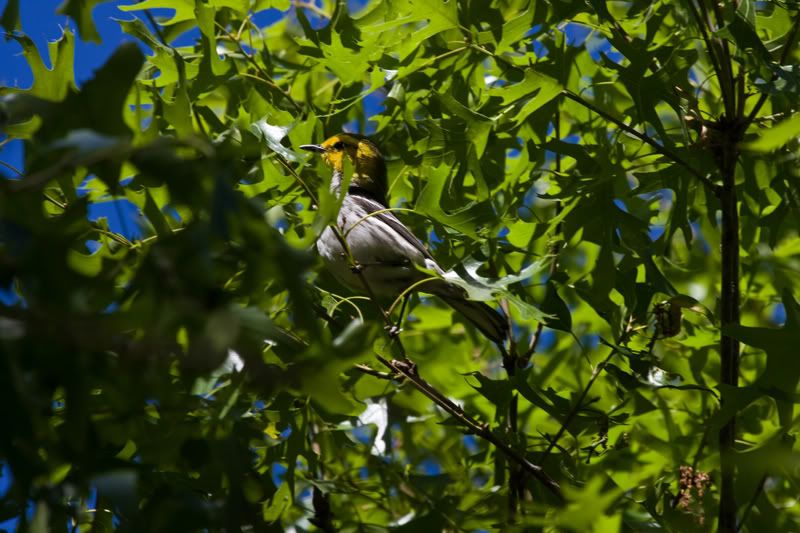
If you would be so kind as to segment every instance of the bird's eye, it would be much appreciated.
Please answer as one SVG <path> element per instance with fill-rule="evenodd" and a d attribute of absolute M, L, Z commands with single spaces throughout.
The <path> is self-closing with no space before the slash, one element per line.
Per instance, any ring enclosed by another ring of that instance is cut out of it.
<path fill-rule="evenodd" d="M 338 141 L 331 147 L 335 150 L 338 151 L 343 149 L 344 148 L 344 144 L 342 141 Z"/>

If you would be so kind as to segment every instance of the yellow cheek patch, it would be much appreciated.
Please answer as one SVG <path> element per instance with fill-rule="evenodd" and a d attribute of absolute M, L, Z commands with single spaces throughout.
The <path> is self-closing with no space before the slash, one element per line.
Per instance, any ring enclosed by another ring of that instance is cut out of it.
<path fill-rule="evenodd" d="M 326 152 L 323 157 L 326 163 L 336 171 L 343 171 L 343 161 L 344 155 L 341 151 L 339 152 Z"/>
<path fill-rule="evenodd" d="M 357 160 L 371 160 L 382 157 L 372 146 L 367 143 L 361 142 L 363 143 L 359 143 L 356 155 Z"/>

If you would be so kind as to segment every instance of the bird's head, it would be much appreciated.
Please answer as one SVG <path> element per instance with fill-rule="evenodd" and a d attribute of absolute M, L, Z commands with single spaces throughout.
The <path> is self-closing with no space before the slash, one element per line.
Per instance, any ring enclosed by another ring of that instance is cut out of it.
<path fill-rule="evenodd" d="M 383 156 L 374 143 L 364 136 L 346 133 L 342 133 L 331 137 L 318 145 L 303 145 L 299 148 L 322 154 L 324 162 L 334 170 L 334 180 L 340 180 L 344 171 L 345 159 L 349 160 L 353 167 L 353 174 L 350 181 L 350 187 L 354 186 L 364 190 L 375 196 L 384 203 L 388 188 L 386 166 Z"/>

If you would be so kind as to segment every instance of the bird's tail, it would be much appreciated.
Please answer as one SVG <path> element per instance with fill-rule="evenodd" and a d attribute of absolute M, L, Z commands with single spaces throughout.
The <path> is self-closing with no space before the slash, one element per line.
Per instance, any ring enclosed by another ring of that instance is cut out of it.
<path fill-rule="evenodd" d="M 485 303 L 478 301 L 473 301 L 457 296 L 438 294 L 446 303 L 464 316 L 468 320 L 489 339 L 502 348 L 504 343 L 509 337 L 509 327 L 508 322 L 505 316 Z"/>

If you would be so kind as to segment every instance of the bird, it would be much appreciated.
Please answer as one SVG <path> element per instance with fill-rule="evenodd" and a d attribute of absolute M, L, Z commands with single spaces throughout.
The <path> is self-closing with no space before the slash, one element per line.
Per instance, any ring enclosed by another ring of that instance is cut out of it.
<path fill-rule="evenodd" d="M 469 300 L 465 290 L 441 277 L 444 273 L 424 244 L 389 210 L 387 200 L 388 187 L 386 162 L 380 150 L 368 137 L 349 133 L 339 133 L 318 144 L 300 145 L 301 149 L 319 154 L 332 172 L 330 190 L 342 202 L 335 222 L 337 230 L 328 225 L 317 240 L 317 249 L 327 268 L 339 282 L 356 292 L 365 292 L 376 298 L 396 298 L 414 284 L 414 290 L 435 295 L 461 314 L 486 337 L 502 349 L 509 336 L 509 324 L 504 314 L 483 302 Z M 345 177 L 345 161 L 350 161 L 352 172 L 349 181 Z M 435 272 L 434 278 L 422 271 L 419 267 Z M 341 198 L 343 184 L 348 187 Z"/>

